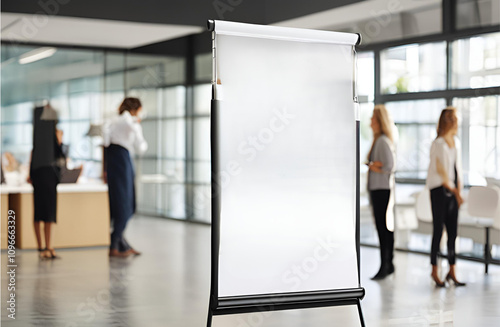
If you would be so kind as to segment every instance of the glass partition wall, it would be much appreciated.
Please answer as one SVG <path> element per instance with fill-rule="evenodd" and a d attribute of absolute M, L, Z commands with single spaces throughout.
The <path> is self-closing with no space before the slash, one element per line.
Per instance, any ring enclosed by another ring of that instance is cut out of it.
<path fill-rule="evenodd" d="M 59 110 L 65 143 L 70 144 L 70 157 L 74 164 L 84 163 L 84 175 L 88 178 L 99 178 L 101 173 L 102 151 L 99 137 L 85 136 L 90 124 L 100 124 L 113 115 L 124 96 L 139 96 L 148 115 L 143 120 L 144 133 L 149 145 L 147 153 L 136 160 L 138 200 L 138 212 L 148 214 L 210 223 L 210 135 L 211 55 L 208 51 L 182 56 L 147 55 L 128 52 L 58 48 L 52 57 L 25 65 L 19 63 L 20 55 L 38 48 L 2 44 L 2 152 L 11 151 L 20 162 L 27 162 L 32 142 L 31 114 L 34 105 L 44 99 L 50 99 L 52 105 Z M 361 123 L 361 242 L 366 245 L 378 245 L 366 188 L 367 169 L 363 164 L 372 142 L 370 120 L 374 103 L 386 103 L 398 129 L 396 184 L 396 246 L 401 249 L 428 252 L 430 248 L 430 234 L 416 218 L 414 206 L 416 194 L 423 188 L 427 172 L 430 145 L 435 137 L 435 128 L 441 109 L 448 105 L 457 106 L 460 118 L 459 136 L 462 141 L 465 185 L 486 185 L 487 181 L 500 179 L 500 32 L 432 35 L 443 30 L 437 26 L 426 32 L 433 34 L 428 38 L 422 35 L 410 42 L 395 37 L 381 43 L 360 47 L 358 54 L 358 87 Z M 461 250 L 482 255 L 482 246 L 462 237 L 459 241 Z M 496 1 L 461 1 L 460 6 L 478 3 L 481 7 L 497 5 Z M 459 10 L 456 30 L 463 31 L 464 21 L 463 12 Z M 498 258 L 500 249 L 494 246 L 493 255 Z M 492 16 L 491 21 L 494 26 L 499 20 Z M 206 44 L 211 44 L 208 34 Z"/>
<path fill-rule="evenodd" d="M 69 168 L 83 165 L 82 181 L 96 179 L 102 176 L 102 137 L 86 135 L 91 125 L 100 125 L 117 114 L 118 107 L 125 96 L 140 97 L 146 116 L 141 124 L 149 147 L 145 155 L 135 158 L 138 212 L 180 219 L 192 219 L 186 208 L 187 186 L 186 171 L 187 162 L 186 111 L 187 95 L 185 82 L 186 58 L 180 57 L 136 54 L 122 52 L 84 49 L 52 48 L 56 51 L 48 58 L 25 64 L 20 59 L 31 51 L 39 51 L 39 47 L 2 44 L 1 89 L 1 153 L 10 152 L 27 170 L 32 144 L 32 115 L 34 107 L 48 101 L 57 110 L 59 117 L 58 127 L 64 132 L 63 143 L 69 146 Z"/>
<path fill-rule="evenodd" d="M 464 171 L 465 197 L 471 185 L 486 185 L 500 179 L 500 32 L 494 32 L 454 38 L 443 36 L 443 40 L 387 46 L 377 45 L 359 53 L 358 66 L 359 89 L 376 71 L 372 97 L 361 94 L 360 100 L 366 99 L 361 111 L 361 158 L 366 155 L 373 139 L 369 125 L 374 103 L 385 103 L 398 129 L 396 179 L 396 205 L 395 210 L 396 222 L 395 239 L 397 248 L 420 252 L 430 252 L 431 228 L 417 219 L 415 212 L 415 197 L 424 187 L 429 161 L 430 146 L 436 135 L 436 126 L 441 110 L 447 106 L 454 106 L 458 108 L 459 124 L 458 136 L 462 143 L 462 159 Z M 379 245 L 366 191 L 361 193 L 362 218 L 361 243 L 367 245 Z M 478 257 L 483 257 L 484 248 L 480 241 L 459 234 L 458 245 L 459 252 Z M 362 189 L 366 187 L 366 167 L 361 167 Z M 497 261 L 500 256 L 500 246 L 493 245 L 493 256 Z M 469 216 L 466 203 L 460 211 L 461 220 Z M 374 58 L 370 66 L 366 66 L 367 58 Z M 477 232 L 481 239 L 484 233 L 482 229 Z"/>

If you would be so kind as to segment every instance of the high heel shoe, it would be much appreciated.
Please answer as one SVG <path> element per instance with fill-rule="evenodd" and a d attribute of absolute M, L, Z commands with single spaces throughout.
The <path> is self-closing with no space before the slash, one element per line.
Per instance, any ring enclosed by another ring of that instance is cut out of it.
<path fill-rule="evenodd" d="M 46 248 L 45 251 L 45 258 L 50 259 L 58 259 L 61 258 L 57 255 L 56 254 L 55 250 L 50 248 Z"/>
<path fill-rule="evenodd" d="M 436 287 L 437 287 L 441 288 L 446 286 L 445 282 L 440 281 L 438 277 L 431 275 L 431 277 L 435 283 Z"/>
<path fill-rule="evenodd" d="M 460 282 L 455 278 L 457 277 L 452 276 L 449 272 L 446 277 L 446 279 L 449 283 L 449 280 L 452 280 L 453 281 L 455 286 L 459 287 L 460 286 L 466 286 L 466 283 Z"/>
<path fill-rule="evenodd" d="M 438 274 L 439 276 L 438 269 L 437 265 L 432 265 L 432 270 L 431 277 L 435 283 L 436 285 L 436 287 L 445 287 L 445 283 L 439 279 Z"/>
<path fill-rule="evenodd" d="M 50 259 L 51 257 L 50 253 L 45 247 L 44 249 L 40 248 L 38 250 L 39 254 L 39 258 L 42 259 Z"/>

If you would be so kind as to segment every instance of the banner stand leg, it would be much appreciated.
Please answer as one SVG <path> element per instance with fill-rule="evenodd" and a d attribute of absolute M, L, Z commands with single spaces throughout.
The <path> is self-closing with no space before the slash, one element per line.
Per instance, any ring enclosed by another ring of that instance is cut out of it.
<path fill-rule="evenodd" d="M 361 306 L 361 299 L 357 299 L 356 302 L 352 303 L 342 303 L 345 304 L 356 304 L 358 311 L 359 316 L 360 324 L 361 327 L 365 327 L 366 325 L 365 324 Z M 247 313 L 258 312 L 258 310 L 253 309 L 249 309 L 251 310 L 248 310 L 232 312 L 233 310 L 226 311 L 222 312 L 218 312 L 216 309 L 215 315 L 221 314 L 223 315 L 230 314 Z M 207 323 L 207 327 L 212 327 L 212 321 L 214 314 L 214 313 L 210 307 L 208 310 Z M 280 309 L 276 308 L 275 310 L 290 309 L 298 309 L 293 307 L 291 308 L 284 308 Z M 309 307 L 305 307 L 301 306 L 300 309 L 306 309 Z M 313 308 L 316 306 L 312 306 L 309 308 Z M 273 312 L 273 309 L 269 310 Z M 321 304 L 320 306 L 317 307 L 321 307 Z"/>
<path fill-rule="evenodd" d="M 208 309 L 207 323 L 207 327 L 211 327 L 212 325 L 212 318 L 213 316 L 211 308 Z"/>
<path fill-rule="evenodd" d="M 361 305 L 361 300 L 358 299 L 357 304 L 358 311 L 359 315 L 360 323 L 362 327 L 366 327 L 365 326 L 362 310 Z"/>

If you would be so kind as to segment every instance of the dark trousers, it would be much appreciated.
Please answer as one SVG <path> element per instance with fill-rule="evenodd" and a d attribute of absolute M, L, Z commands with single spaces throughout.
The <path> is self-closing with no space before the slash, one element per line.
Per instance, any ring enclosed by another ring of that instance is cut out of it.
<path fill-rule="evenodd" d="M 379 238 L 380 247 L 381 253 L 381 264 L 392 264 L 393 257 L 394 243 L 394 232 L 388 231 L 386 223 L 386 214 L 389 202 L 390 196 L 390 190 L 375 190 L 370 192 L 371 200 L 375 222 Z"/>
<path fill-rule="evenodd" d="M 437 258 L 444 225 L 446 229 L 448 237 L 447 245 L 449 265 L 454 265 L 456 260 L 455 247 L 455 243 L 457 235 L 458 223 L 458 204 L 455 196 L 443 187 L 434 188 L 430 191 L 433 220 L 433 232 L 431 252 L 431 265 L 437 265 Z"/>
<path fill-rule="evenodd" d="M 110 249 L 116 249 L 121 252 L 125 252 L 131 248 L 124 236 L 124 232 L 129 219 L 125 218 L 126 219 L 114 219 L 113 222 L 113 230 L 111 234 L 111 240 Z"/>
<path fill-rule="evenodd" d="M 108 190 L 110 206 L 110 214 L 112 222 L 113 231 L 111 235 L 111 241 L 110 248 L 123 252 L 131 248 L 124 237 L 124 232 L 128 222 L 135 212 L 135 200 L 134 171 L 131 159 L 128 150 L 118 145 L 112 144 L 105 149 L 106 165 L 108 184 Z"/>

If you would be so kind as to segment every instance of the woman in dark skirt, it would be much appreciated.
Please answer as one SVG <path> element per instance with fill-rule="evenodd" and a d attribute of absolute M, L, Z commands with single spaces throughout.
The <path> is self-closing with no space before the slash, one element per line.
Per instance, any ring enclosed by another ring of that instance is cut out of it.
<path fill-rule="evenodd" d="M 33 186 L 34 212 L 34 228 L 37 241 L 38 249 L 42 258 L 56 258 L 56 252 L 51 246 L 51 233 L 52 225 L 56 223 L 57 195 L 57 185 L 60 180 L 60 170 L 65 161 L 61 146 L 62 142 L 62 131 L 56 129 L 57 120 L 45 120 L 41 118 L 45 107 L 36 107 L 34 113 L 33 149 L 31 154 L 30 173 L 28 180 Z M 41 231 L 40 226 L 42 221 L 44 224 L 45 248 L 42 247 Z M 51 107 L 45 110 L 53 110 Z"/>
<path fill-rule="evenodd" d="M 142 108 L 140 100 L 136 98 L 125 98 L 119 108 L 119 116 L 112 121 L 106 129 L 104 134 L 105 156 L 105 178 L 108 184 L 110 211 L 113 230 L 111 236 L 110 250 L 109 255 L 115 257 L 124 257 L 141 254 L 129 245 L 124 236 L 124 231 L 128 221 L 135 212 L 136 202 L 135 204 L 134 170 L 132 159 L 135 152 L 142 153 L 147 150 L 147 142 L 145 141 L 140 123 L 140 116 Z"/>

